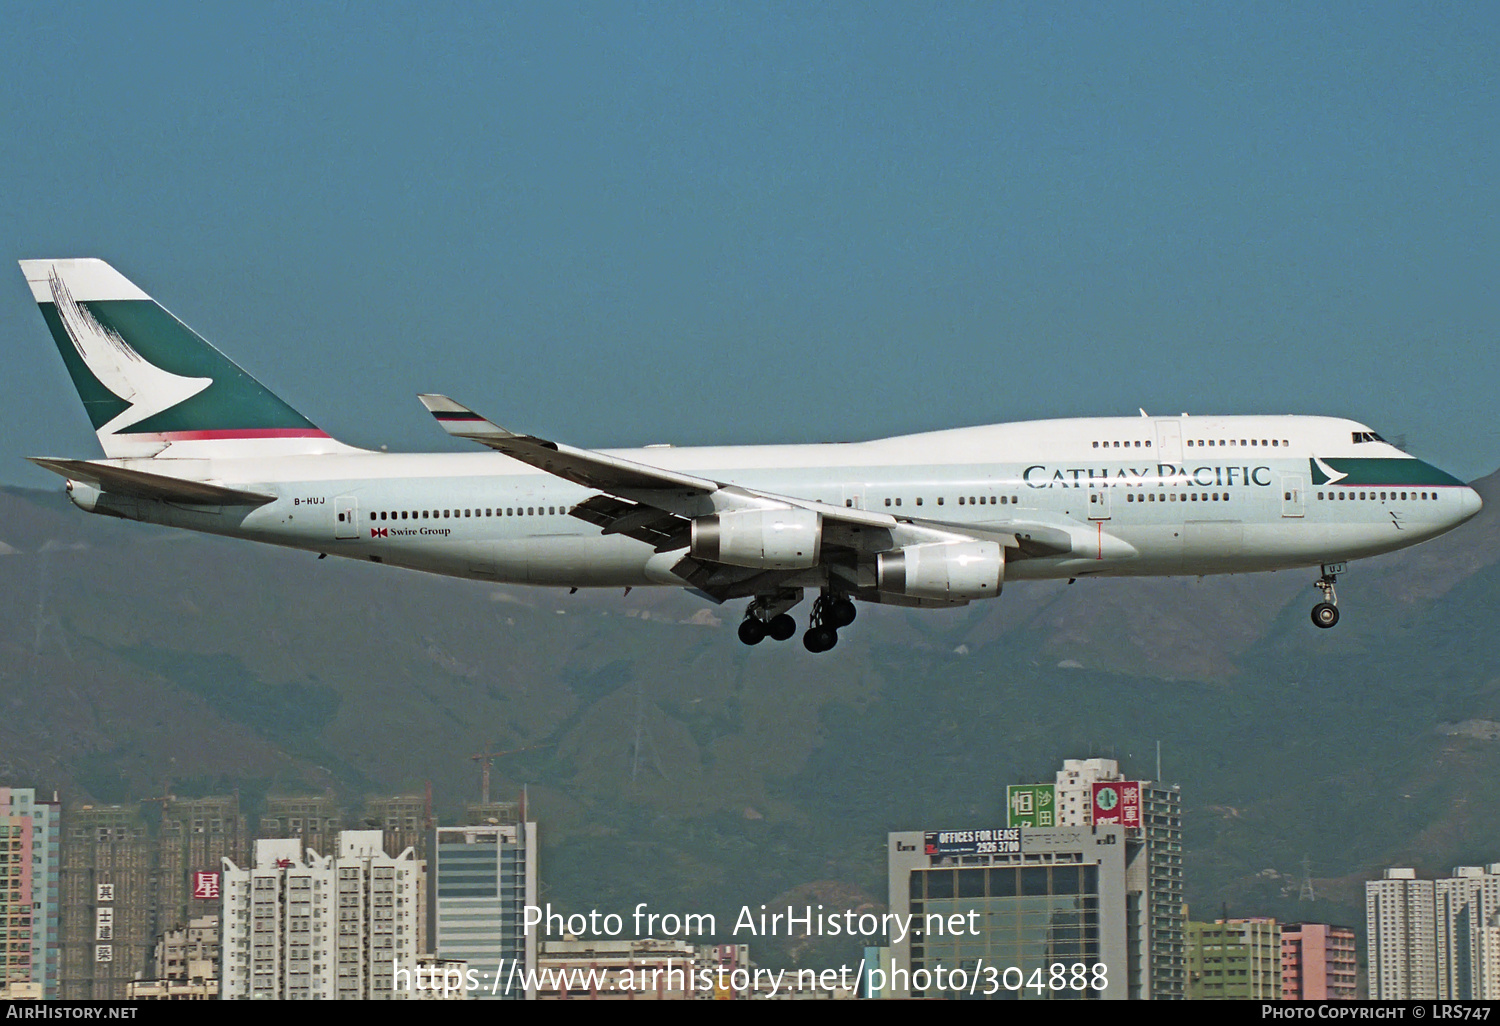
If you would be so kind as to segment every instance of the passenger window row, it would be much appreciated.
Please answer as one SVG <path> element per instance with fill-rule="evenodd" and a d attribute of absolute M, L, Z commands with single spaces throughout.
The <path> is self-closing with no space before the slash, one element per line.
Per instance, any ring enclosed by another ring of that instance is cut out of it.
<path fill-rule="evenodd" d="M 996 504 L 1005 505 L 1019 505 L 1019 495 L 983 496 L 974 496 L 958 496 L 957 505 L 992 505 Z M 904 503 L 901 497 L 888 497 L 883 500 L 886 507 L 900 507 Z M 916 497 L 914 501 L 916 506 L 922 506 L 924 502 L 924 497 Z M 945 505 L 945 497 L 936 497 L 936 505 Z M 846 502 L 846 506 L 852 505 L 852 500 Z"/>
<path fill-rule="evenodd" d="M 1289 447 L 1289 441 L 1284 439 L 1231 439 L 1212 440 L 1191 439 L 1186 442 L 1187 447 L 1215 447 L 1216 443 L 1218 447 L 1234 446 L 1265 447 Z"/>
<path fill-rule="evenodd" d="M 533 516 L 567 514 L 568 510 L 566 506 L 529 506 L 525 507 L 454 509 L 407 511 L 388 511 L 370 512 L 371 521 L 435 519 L 486 517 Z"/>
<path fill-rule="evenodd" d="M 1093 441 L 1093 448 L 1097 449 L 1102 448 L 1141 448 L 1143 447 L 1148 448 L 1152 447 L 1152 443 L 1149 439 L 1143 442 L 1140 440 L 1131 441 L 1127 440 L 1123 442 L 1118 440 L 1112 441 Z"/>
<path fill-rule="evenodd" d="M 1202 493 L 1195 491 L 1186 491 L 1180 494 L 1174 491 L 1161 492 L 1147 491 L 1142 493 L 1126 492 L 1126 502 L 1174 502 L 1221 501 L 1228 502 L 1231 494 L 1227 492 L 1216 492 Z"/>
<path fill-rule="evenodd" d="M 1339 490 L 1326 492 L 1326 500 L 1390 500 L 1401 501 L 1418 500 L 1422 501 L 1437 500 L 1438 492 L 1396 491 L 1367 491 Z M 1325 500 L 1325 492 L 1319 491 L 1316 496 L 1320 500 Z"/>

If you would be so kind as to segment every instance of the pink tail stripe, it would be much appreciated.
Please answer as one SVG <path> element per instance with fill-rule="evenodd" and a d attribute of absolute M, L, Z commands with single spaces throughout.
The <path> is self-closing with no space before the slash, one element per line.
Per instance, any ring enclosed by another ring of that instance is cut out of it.
<path fill-rule="evenodd" d="M 325 432 L 315 428 L 263 428 L 261 429 L 234 429 L 179 431 L 155 433 L 155 437 L 168 441 L 248 439 L 301 438 L 330 438 Z"/>

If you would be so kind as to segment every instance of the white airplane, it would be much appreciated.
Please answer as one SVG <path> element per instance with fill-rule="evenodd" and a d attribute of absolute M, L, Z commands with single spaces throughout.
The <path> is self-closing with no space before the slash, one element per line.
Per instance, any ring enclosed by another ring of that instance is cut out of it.
<path fill-rule="evenodd" d="M 65 478 L 71 501 L 86 511 L 460 577 L 521 584 L 584 587 L 679 586 L 718 602 L 749 598 L 738 636 L 747 644 L 791 638 L 797 627 L 789 611 L 816 588 L 804 642 L 809 651 L 826 651 L 855 616 L 854 600 L 909 606 L 954 606 L 999 596 L 1005 581 L 1106 576 L 1200 575 L 1320 567 L 1312 622 L 1325 629 L 1339 620 L 1334 581 L 1348 560 L 1400 549 L 1449 531 L 1480 511 L 1480 496 L 1461 481 L 1385 442 L 1367 426 L 1345 419 L 1297 416 L 1091 418 L 1000 424 L 841 444 L 587 450 L 505 430 L 442 394 L 419 397 L 445 430 L 486 448 L 473 453 L 393 454 L 350 448 L 323 433 L 102 260 L 22 260 L 21 267 L 100 439 L 105 460 L 32 459 Z"/>

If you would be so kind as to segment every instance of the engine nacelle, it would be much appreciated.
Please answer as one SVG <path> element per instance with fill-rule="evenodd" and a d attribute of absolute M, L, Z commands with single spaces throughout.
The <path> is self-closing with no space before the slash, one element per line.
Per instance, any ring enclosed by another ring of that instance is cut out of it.
<path fill-rule="evenodd" d="M 821 516 L 814 511 L 801 509 L 731 511 L 696 518 L 692 521 L 690 551 L 693 557 L 731 565 L 769 569 L 806 569 L 818 565 L 821 545 Z"/>
<path fill-rule="evenodd" d="M 1002 590 L 1004 573 L 1004 556 L 1002 547 L 997 542 L 921 543 L 877 556 L 877 586 L 880 591 L 920 598 L 957 600 L 997 597 Z"/>
<path fill-rule="evenodd" d="M 102 493 L 99 488 L 89 483 L 69 479 L 66 484 L 66 491 L 69 498 L 77 507 L 87 512 L 94 512 Z"/>

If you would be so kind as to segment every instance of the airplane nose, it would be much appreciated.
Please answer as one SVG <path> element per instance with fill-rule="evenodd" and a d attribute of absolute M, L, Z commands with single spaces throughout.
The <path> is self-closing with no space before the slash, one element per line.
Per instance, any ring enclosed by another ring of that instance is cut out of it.
<path fill-rule="evenodd" d="M 1463 520 L 1470 519 L 1480 512 L 1483 506 L 1483 501 L 1477 491 L 1471 488 L 1465 488 L 1462 493 L 1461 504 L 1461 515 Z"/>

